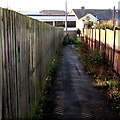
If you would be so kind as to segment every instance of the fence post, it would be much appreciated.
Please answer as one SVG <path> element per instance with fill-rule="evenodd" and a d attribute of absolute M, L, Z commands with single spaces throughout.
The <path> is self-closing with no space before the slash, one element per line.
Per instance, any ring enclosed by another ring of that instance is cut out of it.
<path fill-rule="evenodd" d="M 94 45 L 93 42 L 94 44 L 93 37 L 93 28 L 92 30 L 92 50 L 94 50 Z"/>
<path fill-rule="evenodd" d="M 82 37 L 84 41 L 84 28 L 82 30 L 83 32 Z"/>
<path fill-rule="evenodd" d="M 99 52 L 100 50 L 100 34 L 101 36 L 100 32 L 100 28 L 99 31 Z"/>
<path fill-rule="evenodd" d="M 105 43 L 104 54 L 104 60 L 106 57 L 106 35 L 107 37 L 106 33 L 107 35 L 106 29 L 105 27 Z"/>
<path fill-rule="evenodd" d="M 114 27 L 114 37 L 113 50 L 113 54 L 112 58 L 113 56 L 112 61 L 112 66 L 114 69 L 114 63 L 115 51 L 115 41 L 116 31 Z"/>
<path fill-rule="evenodd" d="M 95 29 L 95 50 L 96 48 L 96 27 Z"/>

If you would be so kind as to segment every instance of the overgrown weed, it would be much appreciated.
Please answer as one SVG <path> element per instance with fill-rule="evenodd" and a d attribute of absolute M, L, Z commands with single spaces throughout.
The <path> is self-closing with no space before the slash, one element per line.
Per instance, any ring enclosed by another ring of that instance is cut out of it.
<path fill-rule="evenodd" d="M 120 76 L 117 75 L 114 71 L 112 67 L 107 64 L 107 61 L 105 61 L 104 57 L 101 56 L 98 50 L 91 51 L 84 41 L 80 41 L 78 45 L 76 46 L 75 50 L 79 53 L 80 59 L 84 65 L 87 73 L 93 76 L 95 80 L 93 83 L 93 84 L 95 87 L 100 89 L 106 93 L 107 93 L 109 100 L 113 102 L 114 103 L 115 103 L 114 109 L 118 112 L 119 116 L 120 114 Z"/>
<path fill-rule="evenodd" d="M 35 112 L 32 117 L 33 120 L 43 120 L 47 113 L 49 109 L 48 110 L 48 105 L 50 102 L 49 95 L 48 95 L 52 85 L 53 80 L 53 76 L 55 72 L 58 65 L 58 62 L 60 58 L 62 52 L 61 49 L 62 51 L 62 46 L 61 46 L 56 53 L 55 57 L 53 58 L 49 67 L 48 73 L 45 80 L 42 91 L 42 94 L 40 98 L 39 103 L 35 111 Z"/>

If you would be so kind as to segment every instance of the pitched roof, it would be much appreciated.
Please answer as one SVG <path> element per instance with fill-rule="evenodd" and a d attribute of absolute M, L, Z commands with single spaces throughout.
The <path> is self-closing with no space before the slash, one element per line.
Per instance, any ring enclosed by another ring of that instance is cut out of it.
<path fill-rule="evenodd" d="M 80 20 L 86 21 L 86 19 L 89 15 L 90 19 L 88 20 L 93 21 L 97 21 L 98 19 L 93 15 L 89 13 L 90 14 L 87 14 L 79 19 L 82 19 Z"/>
<path fill-rule="evenodd" d="M 65 15 L 65 11 L 61 10 L 43 10 L 39 12 L 41 13 L 39 14 L 44 15 Z"/>
<path fill-rule="evenodd" d="M 73 10 L 77 17 L 79 19 L 87 14 L 89 14 L 89 13 L 93 15 L 99 19 L 111 19 L 113 15 L 113 10 L 107 9 L 109 10 L 105 9 L 73 9 Z"/>

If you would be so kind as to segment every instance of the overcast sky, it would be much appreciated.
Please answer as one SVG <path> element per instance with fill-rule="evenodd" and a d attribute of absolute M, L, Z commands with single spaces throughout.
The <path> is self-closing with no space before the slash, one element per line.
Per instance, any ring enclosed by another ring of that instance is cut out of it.
<path fill-rule="evenodd" d="M 65 10 L 65 0 L 0 0 L 0 7 L 2 7 L 12 9 L 18 11 L 32 11 L 49 10 Z M 68 11 L 71 11 L 73 9 L 79 9 L 82 7 L 80 6 L 85 6 L 86 9 L 113 9 L 113 6 L 117 6 L 115 7 L 118 8 L 118 3 L 120 0 L 67 0 L 68 4 Z"/>

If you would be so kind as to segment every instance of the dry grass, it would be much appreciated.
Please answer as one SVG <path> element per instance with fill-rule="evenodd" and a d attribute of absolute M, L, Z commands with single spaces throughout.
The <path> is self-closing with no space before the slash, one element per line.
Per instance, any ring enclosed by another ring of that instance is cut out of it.
<path fill-rule="evenodd" d="M 113 102 L 114 103 L 115 103 L 114 107 L 115 109 L 118 113 L 120 116 L 120 76 L 117 75 L 113 70 L 107 63 L 103 58 L 104 57 L 100 56 L 99 51 L 96 50 L 94 51 L 89 50 L 87 45 L 82 41 L 81 40 L 77 46 L 76 45 L 76 50 L 78 51 L 80 58 L 80 59 L 83 63 L 86 69 L 86 72 L 94 77 L 95 81 L 93 83 L 94 86 L 99 89 L 105 92 L 106 93 L 107 93 L 109 100 Z"/>

